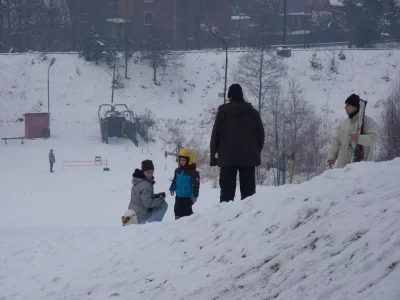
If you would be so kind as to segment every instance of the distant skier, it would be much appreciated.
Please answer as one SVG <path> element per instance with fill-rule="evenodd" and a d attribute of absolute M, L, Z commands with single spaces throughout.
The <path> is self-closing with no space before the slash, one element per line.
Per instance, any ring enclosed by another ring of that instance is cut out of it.
<path fill-rule="evenodd" d="M 153 177 L 154 171 L 154 166 L 152 160 L 144 160 L 141 164 L 141 170 L 136 169 L 132 176 L 133 176 L 130 203 L 127 211 L 122 218 L 123 225 L 134 224 L 143 224 L 153 222 L 161 222 L 168 208 L 168 205 L 165 200 L 167 194 L 163 193 L 154 194 L 154 186 L 155 182 Z"/>
<path fill-rule="evenodd" d="M 241 198 L 244 199 L 256 193 L 255 167 L 261 165 L 261 154 L 264 144 L 265 134 L 263 125 L 258 111 L 249 103 L 245 101 L 242 89 L 239 84 L 234 84 L 229 87 L 228 95 L 229 103 L 219 106 L 212 133 L 210 145 L 211 166 L 217 166 L 221 167 L 220 174 L 220 187 L 221 189 L 220 202 L 233 201 L 235 196 L 237 172 L 239 171 Z"/>
<path fill-rule="evenodd" d="M 185 148 L 179 152 L 179 167 L 175 171 L 173 180 L 170 189 L 171 196 L 174 196 L 176 194 L 174 210 L 176 220 L 182 217 L 189 216 L 193 214 L 193 210 L 192 208 L 193 204 L 197 202 L 197 199 L 199 195 L 200 181 L 200 177 L 199 173 L 196 169 L 195 158 L 195 151 L 191 149 Z"/>
<path fill-rule="evenodd" d="M 332 139 L 328 156 L 328 164 L 332 169 L 336 161 L 337 168 L 343 168 L 352 161 L 352 142 L 355 142 L 363 147 L 363 161 L 373 161 L 373 149 L 377 139 L 378 131 L 378 126 L 374 120 L 366 115 L 364 118 L 364 134 L 357 134 L 357 121 L 363 116 L 360 116 L 360 98 L 357 94 L 352 94 L 345 100 L 345 108 L 348 118 L 342 121 L 338 127 L 335 134 Z"/>
<path fill-rule="evenodd" d="M 49 153 L 49 158 L 50 168 L 50 172 L 53 173 L 53 166 L 55 162 L 55 156 L 52 148 Z"/>

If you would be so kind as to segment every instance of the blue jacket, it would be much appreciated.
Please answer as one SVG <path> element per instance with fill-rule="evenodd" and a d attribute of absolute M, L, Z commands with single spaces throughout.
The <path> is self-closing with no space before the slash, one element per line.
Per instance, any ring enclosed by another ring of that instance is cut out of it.
<path fill-rule="evenodd" d="M 199 194 L 200 181 L 200 177 L 199 173 L 196 169 L 196 164 L 190 164 L 192 165 L 177 168 L 174 173 L 174 177 L 169 191 L 173 191 L 176 193 L 177 197 L 181 197 L 198 198 Z"/>

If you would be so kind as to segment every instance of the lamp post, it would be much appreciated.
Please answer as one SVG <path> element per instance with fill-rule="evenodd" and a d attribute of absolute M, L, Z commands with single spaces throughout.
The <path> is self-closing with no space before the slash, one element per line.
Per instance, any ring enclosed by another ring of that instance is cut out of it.
<path fill-rule="evenodd" d="M 49 79 L 50 69 L 53 65 L 54 64 L 56 59 L 54 58 L 52 58 L 49 65 L 48 70 L 48 79 L 47 83 L 48 87 L 48 113 L 50 113 L 50 87 L 49 89 L 50 84 L 48 83 L 50 83 Z"/>
<path fill-rule="evenodd" d="M 221 42 L 222 42 L 225 48 L 226 54 L 225 69 L 225 73 L 224 92 L 224 105 L 226 101 L 227 83 L 227 78 L 228 58 L 228 46 L 225 40 L 220 34 L 217 27 L 212 27 L 211 29 L 206 25 L 204 23 L 200 25 L 200 29 L 203 31 L 208 32 L 211 34 Z"/>
<path fill-rule="evenodd" d="M 113 23 L 118 25 L 119 26 L 118 30 L 121 31 L 122 25 L 124 28 L 125 50 L 125 78 L 129 80 L 128 73 L 128 59 L 129 45 L 128 30 L 128 26 L 131 22 L 130 20 L 119 18 L 109 18 L 111 19 L 107 19 L 107 22 Z M 120 33 L 117 34 L 114 33 L 114 37 L 116 38 L 118 45 Z"/>
<path fill-rule="evenodd" d="M 116 66 L 116 62 L 117 54 L 116 49 L 113 49 L 112 54 L 113 52 L 113 67 L 112 84 L 112 89 L 111 104 L 113 104 L 114 96 L 115 82 L 116 84 L 115 76 Z"/>

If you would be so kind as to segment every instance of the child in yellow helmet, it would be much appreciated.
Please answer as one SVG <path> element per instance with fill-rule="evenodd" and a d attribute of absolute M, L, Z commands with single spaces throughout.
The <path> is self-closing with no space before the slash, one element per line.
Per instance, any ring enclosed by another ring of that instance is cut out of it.
<path fill-rule="evenodd" d="M 174 210 L 175 215 L 175 219 L 179 219 L 179 218 L 192 215 L 193 213 L 192 205 L 197 202 L 197 199 L 199 195 L 200 181 L 200 173 L 196 170 L 195 157 L 195 152 L 193 149 L 185 148 L 179 152 L 179 167 L 175 171 L 173 180 L 170 188 L 170 192 L 172 196 L 176 195 Z"/>

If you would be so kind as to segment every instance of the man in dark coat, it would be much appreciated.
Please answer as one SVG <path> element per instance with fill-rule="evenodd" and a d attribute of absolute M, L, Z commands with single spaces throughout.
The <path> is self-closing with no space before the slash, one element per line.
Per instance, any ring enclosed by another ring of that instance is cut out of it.
<path fill-rule="evenodd" d="M 235 196 L 237 172 L 239 171 L 240 187 L 242 200 L 256 193 L 255 172 L 255 168 L 261 164 L 261 154 L 264 144 L 265 134 L 263 125 L 258 111 L 249 103 L 244 100 L 243 92 L 240 84 L 234 84 L 229 87 L 228 95 L 229 103 L 219 106 L 212 133 L 210 145 L 211 155 L 211 166 L 217 165 L 221 168 L 220 173 L 220 187 L 221 189 L 220 202 L 233 201 Z"/>

